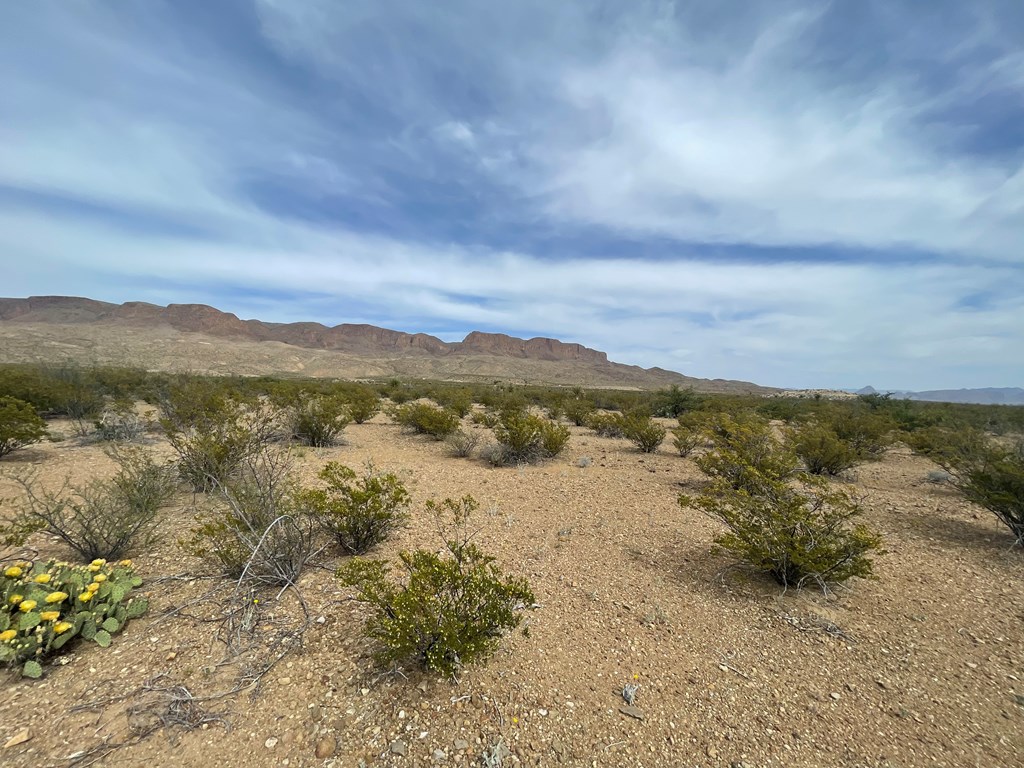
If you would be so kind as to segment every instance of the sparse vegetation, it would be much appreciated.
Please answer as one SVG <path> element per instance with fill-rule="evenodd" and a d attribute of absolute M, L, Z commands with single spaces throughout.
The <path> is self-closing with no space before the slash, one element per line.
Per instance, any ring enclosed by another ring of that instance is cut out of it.
<path fill-rule="evenodd" d="M 977 430 L 969 429 L 954 431 L 933 428 L 916 433 L 910 440 L 915 451 L 933 460 L 947 473 L 948 481 L 962 492 L 969 500 L 990 511 L 1009 529 L 1018 545 L 1024 546 L 1024 441 L 1011 445 L 1001 445 Z"/>
<path fill-rule="evenodd" d="M 487 452 L 486 458 L 492 463 L 499 466 L 518 464 L 533 463 L 559 455 L 565 448 L 571 435 L 568 427 L 532 414 L 524 409 L 510 409 L 503 412 L 495 429 L 496 445 Z"/>
<path fill-rule="evenodd" d="M 335 462 L 328 462 L 318 475 L 325 487 L 301 491 L 299 502 L 323 530 L 330 534 L 346 554 L 358 555 L 363 554 L 384 541 L 395 531 L 406 523 L 410 497 L 402 481 L 394 473 L 379 473 L 370 465 L 361 478 L 350 468 Z"/>
<path fill-rule="evenodd" d="M 30 535 L 41 531 L 57 537 L 84 560 L 119 558 L 152 544 L 157 510 L 169 500 L 176 487 L 170 469 L 155 463 L 149 455 L 141 451 L 125 451 L 116 456 L 121 468 L 111 480 L 95 480 L 83 486 L 74 486 L 67 480 L 57 492 L 44 489 L 31 474 L 14 477 L 23 490 L 23 499 L 10 523 L 0 525 L 0 535 L 6 545 L 22 546 Z"/>
<path fill-rule="evenodd" d="M 673 444 L 681 457 L 687 457 L 698 447 L 706 443 L 707 439 L 706 433 L 707 423 L 705 415 L 698 412 L 689 411 L 677 417 L 678 427 L 672 430 L 673 438 Z"/>
<path fill-rule="evenodd" d="M 46 434 L 46 424 L 30 404 L 12 397 L 0 397 L 0 458 L 14 451 L 41 440 Z"/>
<path fill-rule="evenodd" d="M 657 450 L 665 438 L 667 433 L 666 429 L 645 414 L 639 413 L 630 413 L 621 419 L 623 435 L 633 443 L 642 453 L 651 453 Z"/>
<path fill-rule="evenodd" d="M 394 421 L 415 434 L 426 434 L 437 440 L 443 440 L 458 429 L 460 422 L 460 417 L 455 411 L 425 403 L 408 403 L 394 408 L 390 416 Z"/>
<path fill-rule="evenodd" d="M 770 423 L 752 413 L 741 413 L 734 416 L 720 414 L 709 422 L 706 434 L 714 448 L 695 459 L 699 468 L 711 478 L 724 481 L 732 490 L 744 490 L 755 495 L 765 482 L 785 481 L 792 477 L 799 463 L 796 455 L 782 445 L 773 434 Z"/>
<path fill-rule="evenodd" d="M 427 502 L 427 511 L 435 516 L 442 528 L 445 550 L 443 555 L 424 549 L 400 553 L 399 559 L 404 578 L 396 584 L 390 577 L 390 568 L 386 562 L 355 559 L 339 569 L 338 576 L 344 585 L 357 587 L 360 600 L 371 606 L 372 614 L 367 624 L 367 632 L 379 645 L 377 660 L 384 665 L 410 660 L 428 670 L 454 678 L 464 666 L 486 658 L 494 652 L 503 634 L 515 629 L 521 621 L 521 610 L 533 606 L 535 597 L 526 581 L 503 575 L 492 557 L 485 554 L 470 541 L 467 521 L 478 506 L 472 497 L 467 496 L 459 500 L 445 499 L 439 503 Z"/>
<path fill-rule="evenodd" d="M 446 438 L 446 442 L 453 456 L 464 458 L 471 456 L 473 452 L 477 447 L 481 439 L 479 432 L 468 432 L 460 429 L 455 431 Z"/>
<path fill-rule="evenodd" d="M 350 421 L 349 402 L 341 395 L 302 395 L 289 410 L 289 414 L 293 436 L 306 445 L 317 447 L 326 447 L 334 444 Z"/>

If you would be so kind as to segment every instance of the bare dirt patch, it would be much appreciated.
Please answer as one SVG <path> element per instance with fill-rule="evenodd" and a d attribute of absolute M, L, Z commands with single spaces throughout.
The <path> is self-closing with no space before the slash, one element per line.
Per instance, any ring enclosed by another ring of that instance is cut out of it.
<path fill-rule="evenodd" d="M 217 608 L 235 585 L 213 577 L 205 564 L 182 553 L 176 543 L 191 524 L 193 496 L 183 493 L 163 514 L 162 546 L 134 557 L 152 606 L 105 650 L 84 642 L 37 682 L 4 672 L 0 714 L 0 764 L 7 766 L 347 766 L 480 765 L 484 751 L 500 738 L 512 753 L 502 764 L 589 766 L 1007 766 L 1024 764 L 1024 558 L 992 516 L 925 478 L 933 466 L 901 449 L 857 470 L 853 483 L 889 551 L 876 561 L 877 581 L 858 581 L 829 598 L 811 591 L 784 593 L 760 576 L 724 568 L 729 562 L 709 552 L 718 524 L 676 504 L 681 485 L 698 482 L 697 468 L 665 447 L 642 455 L 625 440 L 600 438 L 576 427 L 566 455 L 542 466 L 496 469 L 476 460 L 450 458 L 443 444 L 404 435 L 382 415 L 365 424 L 348 426 L 345 446 L 305 451 L 297 463 L 309 479 L 329 459 L 357 467 L 369 460 L 404 477 L 415 499 L 412 525 L 376 552 L 391 558 L 401 549 L 440 544 L 422 506 L 426 499 L 471 494 L 480 502 L 478 543 L 508 570 L 529 579 L 541 606 L 528 615 L 529 637 L 510 636 L 490 663 L 467 670 L 459 683 L 374 668 L 361 629 L 367 611 L 332 576 L 338 552 L 301 578 L 300 593 L 267 594 L 233 625 L 234 654 Z M 99 447 L 70 441 L 33 447 L 0 462 L 0 498 L 16 495 L 9 474 L 32 465 L 48 483 L 110 475 L 114 467 Z M 40 556 L 68 556 L 57 545 L 38 537 Z M 626 684 L 638 685 L 632 710 L 621 695 Z M 260 663 L 282 659 L 262 677 Z"/>

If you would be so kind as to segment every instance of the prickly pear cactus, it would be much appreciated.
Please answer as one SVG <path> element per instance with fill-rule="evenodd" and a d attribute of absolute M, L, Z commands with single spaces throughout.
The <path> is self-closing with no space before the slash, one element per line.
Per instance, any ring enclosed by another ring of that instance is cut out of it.
<path fill-rule="evenodd" d="M 36 679 L 43 674 L 42 662 L 54 655 L 75 638 L 92 641 L 101 647 L 109 647 L 114 635 L 122 629 L 130 619 L 143 615 L 149 606 L 146 598 L 131 594 L 143 581 L 134 574 L 131 560 L 109 562 L 99 559 L 87 565 L 75 565 L 55 560 L 33 563 L 21 562 L 3 567 L 0 581 L 0 663 L 8 666 L 21 665 L 23 675 Z"/>

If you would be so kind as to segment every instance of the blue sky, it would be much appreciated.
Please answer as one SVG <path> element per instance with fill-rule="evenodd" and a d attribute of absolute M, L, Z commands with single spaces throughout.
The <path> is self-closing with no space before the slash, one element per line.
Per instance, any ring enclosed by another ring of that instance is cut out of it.
<path fill-rule="evenodd" d="M 70 294 L 111 301 L 202 302 L 247 317 L 276 321 L 366 322 L 458 340 L 472 329 L 551 336 L 605 350 L 616 361 L 773 385 L 918 389 L 1024 385 L 1024 10 L 1020 0 L 652 2 L 461 2 L 292 0 L 140 1 L 38 0 L 0 5 L 0 253 L 3 295 Z"/>

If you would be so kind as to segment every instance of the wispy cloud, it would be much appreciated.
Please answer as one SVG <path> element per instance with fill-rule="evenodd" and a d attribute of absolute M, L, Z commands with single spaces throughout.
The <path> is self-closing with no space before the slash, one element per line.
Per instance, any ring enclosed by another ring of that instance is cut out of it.
<path fill-rule="evenodd" d="M 0 252 L 9 268 L 4 294 L 69 293 L 111 300 L 206 301 L 242 315 L 281 320 L 362 321 L 455 337 L 475 328 L 557 336 L 607 350 L 614 360 L 785 385 L 930 387 L 1022 384 L 1024 336 L 1024 141 L 1017 128 L 1024 119 L 1024 12 L 1012 3 L 936 4 L 927 11 L 888 3 L 836 4 L 805 2 L 725 4 L 640 2 L 594 10 L 590 4 L 445 5 L 234 0 L 221 4 L 9 4 L 0 9 L 0 28 L 21 30 L 0 45 L 0 66 L 13 75 L 0 103 Z"/>

